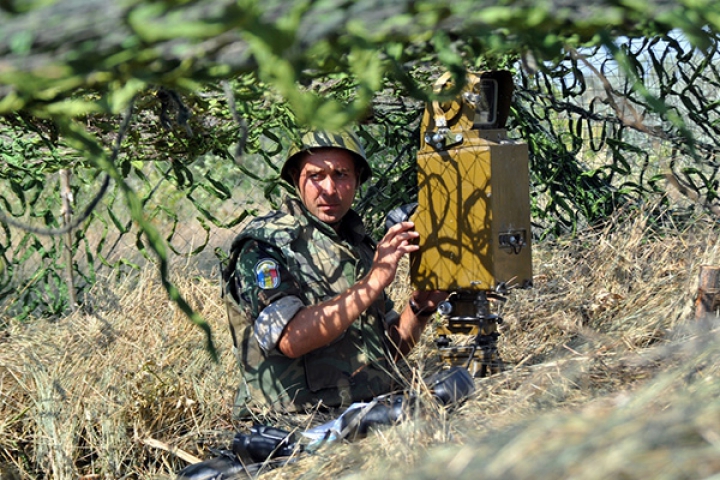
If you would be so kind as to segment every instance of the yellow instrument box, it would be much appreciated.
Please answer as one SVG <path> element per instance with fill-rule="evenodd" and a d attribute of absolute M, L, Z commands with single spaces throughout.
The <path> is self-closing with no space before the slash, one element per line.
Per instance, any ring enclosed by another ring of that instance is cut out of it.
<path fill-rule="evenodd" d="M 445 103 L 435 102 L 427 106 L 423 120 L 421 144 L 417 159 L 418 173 L 418 206 L 411 219 L 420 235 L 420 250 L 411 257 L 411 276 L 414 287 L 421 290 L 491 290 L 500 287 L 529 287 L 532 283 L 532 271 L 528 148 L 526 143 L 508 138 L 504 127 L 509 111 L 513 86 L 510 72 L 501 71 L 466 75 L 467 83 L 456 99 Z M 449 76 L 444 76 L 436 85 L 437 92 L 452 87 Z"/>

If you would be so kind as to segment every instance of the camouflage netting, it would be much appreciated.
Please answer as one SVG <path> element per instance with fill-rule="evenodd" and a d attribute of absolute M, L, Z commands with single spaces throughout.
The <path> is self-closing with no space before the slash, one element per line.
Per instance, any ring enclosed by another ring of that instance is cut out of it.
<path fill-rule="evenodd" d="M 699 209 L 717 210 L 717 46 L 719 25 L 710 20 L 719 7 L 712 2 L 687 4 L 660 1 L 631 7 L 603 1 L 582 10 L 559 2 L 544 6 L 531 2 L 481 8 L 474 1 L 434 2 L 325 1 L 319 2 L 169 2 L 65 0 L 54 2 L 4 2 L 0 10 L 0 143 L 0 210 L 4 218 L 0 240 L 0 300 L 7 315 L 61 314 L 71 308 L 72 290 L 77 290 L 77 302 L 102 271 L 124 276 L 148 259 L 158 261 L 164 281 L 172 259 L 190 258 L 211 272 L 240 222 L 276 204 L 288 188 L 279 178 L 279 164 L 296 125 L 312 123 L 327 127 L 355 121 L 376 174 L 364 188 L 357 206 L 378 233 L 389 209 L 414 200 L 414 159 L 419 137 L 419 120 L 435 76 L 449 69 L 459 80 L 464 70 L 512 69 L 517 85 L 509 133 L 530 143 L 535 234 L 539 237 L 562 234 L 600 223 L 616 210 L 650 203 L 669 221 L 682 221 Z M 195 322 L 203 324 L 166 280 L 169 294 Z"/>

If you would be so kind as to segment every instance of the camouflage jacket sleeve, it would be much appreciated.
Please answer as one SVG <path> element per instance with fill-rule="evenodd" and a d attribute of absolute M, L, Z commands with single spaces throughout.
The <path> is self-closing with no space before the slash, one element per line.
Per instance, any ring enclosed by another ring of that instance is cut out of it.
<path fill-rule="evenodd" d="M 298 282 L 290 273 L 285 259 L 278 249 L 256 240 L 249 240 L 243 246 L 237 260 L 235 276 L 239 302 L 250 318 L 257 341 L 266 354 L 280 353 L 275 347 L 286 325 L 304 305 L 302 293 Z"/>

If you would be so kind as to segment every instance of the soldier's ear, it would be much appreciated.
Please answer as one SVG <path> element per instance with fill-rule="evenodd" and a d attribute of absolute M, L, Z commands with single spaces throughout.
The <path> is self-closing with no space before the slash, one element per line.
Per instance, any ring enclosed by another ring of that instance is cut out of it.
<path fill-rule="evenodd" d="M 309 153 L 308 151 L 305 151 L 296 156 L 295 160 L 292 165 L 289 166 L 288 172 L 293 182 L 293 186 L 297 189 L 299 184 L 299 179 L 301 171 L 302 166 Z"/>

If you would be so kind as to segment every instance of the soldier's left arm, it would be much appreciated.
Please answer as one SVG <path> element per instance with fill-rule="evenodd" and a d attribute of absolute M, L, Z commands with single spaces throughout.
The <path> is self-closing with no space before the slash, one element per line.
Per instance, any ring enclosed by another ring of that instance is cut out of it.
<path fill-rule="evenodd" d="M 437 309 L 438 304 L 447 299 L 448 293 L 443 291 L 415 291 L 400 315 L 399 321 L 388 326 L 388 333 L 400 356 L 406 355 L 416 344 L 419 341 L 423 331 L 432 315 Z"/>

